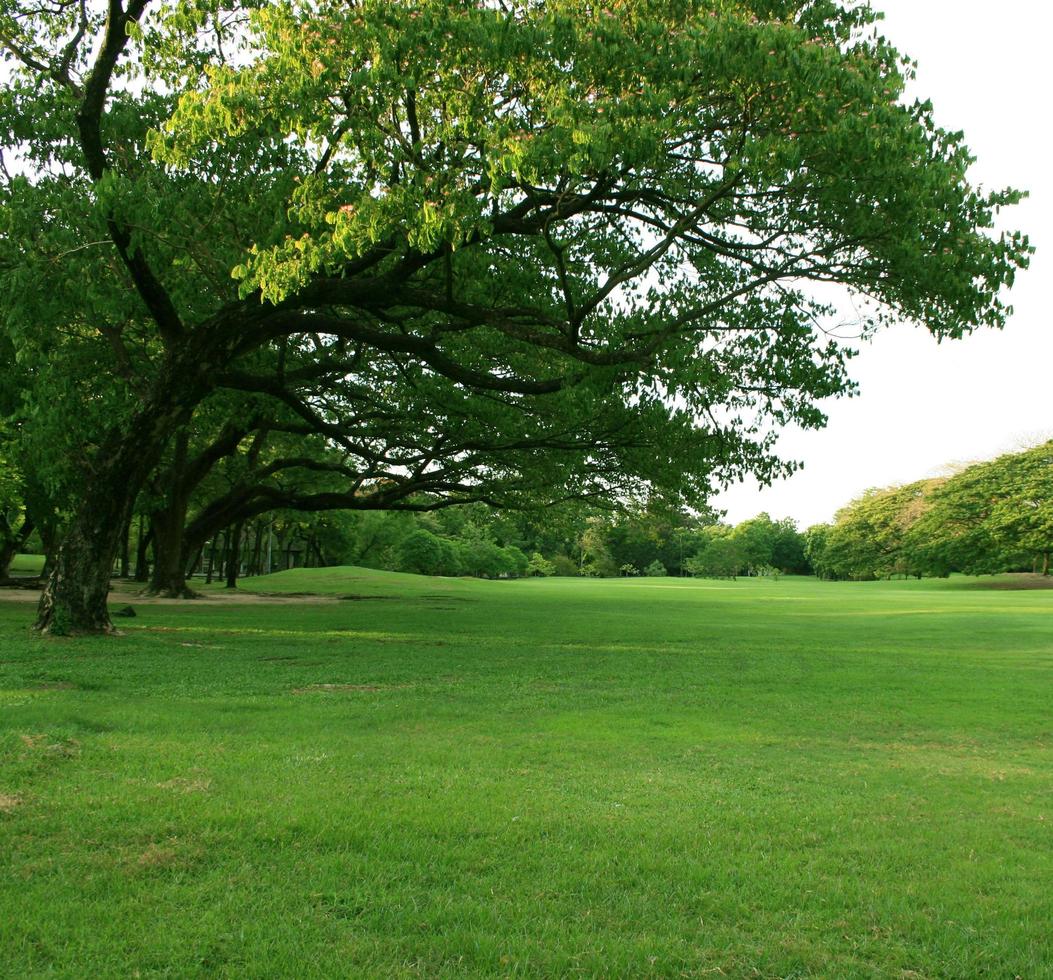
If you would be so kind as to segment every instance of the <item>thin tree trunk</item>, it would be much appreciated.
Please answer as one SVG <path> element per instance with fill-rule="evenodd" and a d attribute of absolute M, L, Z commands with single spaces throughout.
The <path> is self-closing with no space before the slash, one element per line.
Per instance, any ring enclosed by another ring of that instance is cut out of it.
<path fill-rule="evenodd" d="M 10 566 L 18 550 L 17 546 L 13 540 L 8 540 L 0 549 L 0 581 L 5 581 L 9 579 Z"/>
<path fill-rule="evenodd" d="M 215 567 L 216 567 L 217 545 L 219 538 L 219 534 L 212 535 L 209 552 L 205 582 L 205 584 L 211 584 Z"/>
<path fill-rule="evenodd" d="M 1043 562 L 1042 575 L 1047 577 L 1051 575 L 1050 562 L 1050 551 L 1043 552 Z"/>
<path fill-rule="evenodd" d="M 192 560 L 186 565 L 185 574 L 187 578 L 192 578 L 200 569 L 204 547 L 203 549 L 203 545 L 198 547 L 197 551 Z"/>
<path fill-rule="evenodd" d="M 124 527 L 122 537 L 122 543 L 120 563 L 120 577 L 127 580 L 130 576 L 130 540 L 132 519 L 130 517 Z"/>
<path fill-rule="evenodd" d="M 243 524 L 239 523 L 229 534 L 228 539 L 226 577 L 226 588 L 233 589 L 237 588 L 237 581 L 239 573 L 240 553 Z"/>
<path fill-rule="evenodd" d="M 259 575 L 261 571 L 262 548 L 264 527 L 262 521 L 256 521 L 255 526 L 254 541 L 250 569 L 250 575 Z"/>
<path fill-rule="evenodd" d="M 149 582 L 149 565 L 147 556 L 153 533 L 151 529 L 147 530 L 145 514 L 139 514 L 134 580 L 138 582 Z"/>
<path fill-rule="evenodd" d="M 326 567 L 326 560 L 319 544 L 316 538 L 312 538 L 311 544 L 315 552 L 317 560 L 317 567 L 323 568 Z"/>

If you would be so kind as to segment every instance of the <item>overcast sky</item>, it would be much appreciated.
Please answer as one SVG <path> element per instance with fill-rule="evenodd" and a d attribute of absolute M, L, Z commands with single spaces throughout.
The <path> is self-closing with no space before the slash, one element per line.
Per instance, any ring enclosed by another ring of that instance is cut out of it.
<path fill-rule="evenodd" d="M 785 431 L 779 443 L 782 455 L 804 461 L 804 470 L 764 491 L 748 484 L 732 488 L 715 501 L 733 524 L 764 510 L 776 518 L 794 517 L 802 528 L 831 518 L 838 508 L 868 488 L 903 483 L 942 472 L 948 464 L 988 458 L 1053 435 L 1053 289 L 1053 169 L 1051 129 L 1053 106 L 1049 43 L 1053 33 L 1053 4 L 1046 0 L 915 0 L 874 0 L 873 6 L 887 14 L 882 32 L 920 65 L 913 94 L 933 100 L 937 122 L 946 129 L 963 130 L 975 158 L 973 181 L 987 188 L 1011 186 L 1030 190 L 1031 198 L 1005 214 L 1005 224 L 1027 232 L 1039 251 L 1008 297 L 1016 310 L 1004 332 L 987 331 L 939 345 L 923 330 L 905 325 L 880 333 L 849 366 L 862 391 L 857 397 L 828 403 L 829 425 L 820 432 Z"/>

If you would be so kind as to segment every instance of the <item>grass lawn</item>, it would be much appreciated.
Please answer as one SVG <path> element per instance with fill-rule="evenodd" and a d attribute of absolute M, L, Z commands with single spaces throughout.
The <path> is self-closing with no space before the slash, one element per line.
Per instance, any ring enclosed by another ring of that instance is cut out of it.
<path fill-rule="evenodd" d="M 28 634 L 32 605 L 0 602 L 0 974 L 7 976 L 594 976 L 1053 977 L 1053 591 L 984 590 L 975 582 L 824 584 L 808 580 L 718 582 L 670 580 L 471 582 L 338 569 L 283 573 L 245 587 L 355 598 L 231 605 L 213 599 L 176 605 L 140 605 L 123 638 L 44 640 Z"/>

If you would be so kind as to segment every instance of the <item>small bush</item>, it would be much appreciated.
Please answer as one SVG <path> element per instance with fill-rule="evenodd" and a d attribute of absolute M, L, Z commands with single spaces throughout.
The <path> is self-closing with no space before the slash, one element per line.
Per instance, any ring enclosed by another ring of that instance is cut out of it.
<path fill-rule="evenodd" d="M 546 559 L 539 552 L 534 552 L 528 562 L 526 571 L 528 575 L 535 577 L 549 577 L 556 575 L 556 567 L 554 563 Z"/>
<path fill-rule="evenodd" d="M 562 554 L 558 554 L 553 557 L 552 562 L 554 569 L 554 575 L 562 577 L 575 577 L 579 575 L 579 569 L 577 563 L 567 556 Z"/>

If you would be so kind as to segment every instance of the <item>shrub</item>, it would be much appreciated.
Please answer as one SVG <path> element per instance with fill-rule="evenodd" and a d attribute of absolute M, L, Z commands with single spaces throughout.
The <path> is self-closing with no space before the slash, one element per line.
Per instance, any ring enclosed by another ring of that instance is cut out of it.
<path fill-rule="evenodd" d="M 567 556 L 563 554 L 558 554 L 553 557 L 552 562 L 554 569 L 554 575 L 564 577 L 575 577 L 579 575 L 579 569 L 577 563 Z"/>
<path fill-rule="evenodd" d="M 444 575 L 457 574 L 459 570 L 456 551 L 451 544 L 423 528 L 414 531 L 401 541 L 396 552 L 399 570 L 427 575 Z"/>
<path fill-rule="evenodd" d="M 549 577 L 556 575 L 556 567 L 554 563 L 546 559 L 539 552 L 534 552 L 530 558 L 526 569 L 526 573 L 531 576 L 538 577 Z"/>

